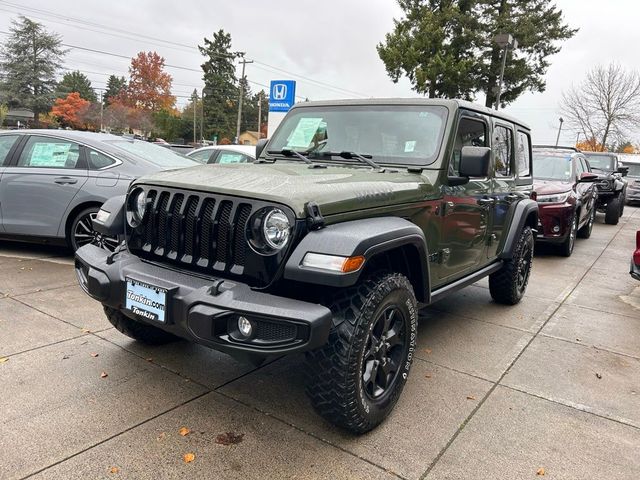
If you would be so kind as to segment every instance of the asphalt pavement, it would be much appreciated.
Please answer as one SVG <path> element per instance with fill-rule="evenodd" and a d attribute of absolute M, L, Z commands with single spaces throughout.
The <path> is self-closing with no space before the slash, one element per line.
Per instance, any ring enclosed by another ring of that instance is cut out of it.
<path fill-rule="evenodd" d="M 68 251 L 49 247 L 0 242 L 0 479 L 37 478 L 41 479 L 92 478 L 357 479 L 361 478 L 492 479 L 640 479 L 640 283 L 629 277 L 628 266 L 640 220 L 640 210 L 628 207 L 618 226 L 605 225 L 600 214 L 590 239 L 578 240 L 571 258 L 558 257 L 548 248 L 537 249 L 531 280 L 524 301 L 512 308 L 492 303 L 486 279 L 422 311 L 418 352 L 407 386 L 392 416 L 376 430 L 358 438 L 335 429 L 314 413 L 304 394 L 303 356 L 284 357 L 257 369 L 203 347 L 183 342 L 160 347 L 141 346 L 110 327 L 99 304 L 87 297 L 77 285 Z"/>

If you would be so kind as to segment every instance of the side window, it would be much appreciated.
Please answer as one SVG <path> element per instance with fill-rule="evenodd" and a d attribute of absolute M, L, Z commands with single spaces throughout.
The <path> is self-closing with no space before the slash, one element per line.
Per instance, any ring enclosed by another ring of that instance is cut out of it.
<path fill-rule="evenodd" d="M 8 155 L 12 147 L 16 141 L 20 137 L 17 135 L 2 135 L 0 138 L 0 167 L 8 160 Z"/>
<path fill-rule="evenodd" d="M 213 151 L 209 150 L 204 150 L 202 151 L 192 153 L 194 154 L 189 155 L 189 158 L 198 161 L 202 163 L 207 163 Z"/>
<path fill-rule="evenodd" d="M 455 176 L 459 176 L 459 167 L 462 148 L 465 146 L 487 146 L 486 124 L 481 121 L 468 118 L 462 118 L 459 123 L 455 139 L 454 149 L 449 167 L 449 174 Z"/>
<path fill-rule="evenodd" d="M 225 152 L 221 152 L 218 158 L 217 163 L 221 164 L 240 163 L 247 163 L 248 157 L 242 153 L 226 151 Z"/>
<path fill-rule="evenodd" d="M 495 163 L 495 170 L 496 176 L 507 177 L 512 176 L 512 168 L 511 161 L 513 157 L 513 134 L 511 130 L 503 126 L 497 125 L 494 130 L 494 143 L 493 148 Z"/>
<path fill-rule="evenodd" d="M 17 165 L 23 167 L 46 168 L 66 168 L 73 169 L 77 166 L 80 155 L 79 145 L 75 143 L 61 139 L 47 137 L 31 136 L 28 140 L 22 151 Z"/>
<path fill-rule="evenodd" d="M 583 171 L 586 172 L 590 172 L 591 170 L 588 162 L 585 157 L 581 157 L 581 162 L 583 166 Z"/>
<path fill-rule="evenodd" d="M 87 148 L 86 152 L 88 157 L 89 168 L 93 170 L 97 170 L 105 168 L 116 163 L 112 158 L 94 150 Z"/>
<path fill-rule="evenodd" d="M 517 131 L 518 143 L 516 157 L 517 169 L 519 177 L 526 177 L 531 175 L 531 169 L 530 167 L 531 163 L 530 154 L 531 150 L 530 145 L 530 138 L 529 134 L 521 131 Z"/>
<path fill-rule="evenodd" d="M 574 176 L 579 177 L 585 170 L 583 164 L 582 158 L 578 156 L 574 157 L 575 161 L 574 160 L 575 166 Z"/>

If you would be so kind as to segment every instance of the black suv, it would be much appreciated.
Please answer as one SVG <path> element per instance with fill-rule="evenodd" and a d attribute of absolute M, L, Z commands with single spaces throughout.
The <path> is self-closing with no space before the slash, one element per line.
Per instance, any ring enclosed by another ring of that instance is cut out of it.
<path fill-rule="evenodd" d="M 490 295 L 499 303 L 514 305 L 522 299 L 529 279 L 538 214 L 537 202 L 529 198 L 532 190 L 530 131 L 523 123 L 501 113 L 463 101 L 427 99 L 306 102 L 293 107 L 267 144 L 260 142 L 255 163 L 207 165 L 150 176 L 133 182 L 127 195 L 109 200 L 96 217 L 95 227 L 112 235 L 124 235 L 125 241 L 113 254 L 91 245 L 78 249 L 75 265 L 80 285 L 90 296 L 102 303 L 109 321 L 124 334 L 146 343 L 162 343 L 181 337 L 255 362 L 293 352 L 307 352 L 308 394 L 315 409 L 328 420 L 355 433 L 366 432 L 382 422 L 396 404 L 406 382 L 416 352 L 418 308 L 488 276 Z"/>
<path fill-rule="evenodd" d="M 627 182 L 623 177 L 627 176 L 628 167 L 621 166 L 617 155 L 614 153 L 602 152 L 583 152 L 587 159 L 593 172 L 599 175 L 599 179 L 596 184 L 598 191 L 598 198 L 597 207 L 598 211 L 605 213 L 605 224 L 617 225 L 619 218 L 623 213 L 625 202 Z"/>

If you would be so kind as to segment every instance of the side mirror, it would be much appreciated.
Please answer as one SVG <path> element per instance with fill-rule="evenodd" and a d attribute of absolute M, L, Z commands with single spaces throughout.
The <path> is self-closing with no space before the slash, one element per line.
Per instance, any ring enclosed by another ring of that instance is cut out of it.
<path fill-rule="evenodd" d="M 467 177 L 484 177 L 488 176 L 491 157 L 491 149 L 488 147 L 482 147 L 466 146 L 462 148 L 459 168 L 460 176 Z"/>
<path fill-rule="evenodd" d="M 629 169 L 629 167 L 625 166 L 620 166 L 617 171 L 617 172 L 622 174 L 623 177 L 627 176 Z"/>
<path fill-rule="evenodd" d="M 256 145 L 256 159 L 258 159 L 263 151 L 268 142 L 268 139 L 259 139 Z"/>
<path fill-rule="evenodd" d="M 594 182 L 598 180 L 598 175 L 588 172 L 582 172 L 579 178 L 579 182 Z"/>

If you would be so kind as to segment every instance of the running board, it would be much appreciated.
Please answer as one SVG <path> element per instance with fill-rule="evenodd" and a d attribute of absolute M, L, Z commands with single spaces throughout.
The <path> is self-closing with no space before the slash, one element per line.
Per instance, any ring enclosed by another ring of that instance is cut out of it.
<path fill-rule="evenodd" d="M 471 276 L 464 277 L 451 283 L 437 289 L 431 292 L 429 304 L 434 303 L 452 293 L 474 283 L 483 278 L 501 269 L 503 265 L 503 261 L 501 259 L 500 261 L 493 263 L 470 275 Z"/>

